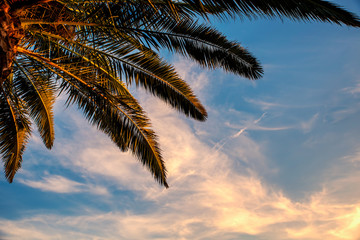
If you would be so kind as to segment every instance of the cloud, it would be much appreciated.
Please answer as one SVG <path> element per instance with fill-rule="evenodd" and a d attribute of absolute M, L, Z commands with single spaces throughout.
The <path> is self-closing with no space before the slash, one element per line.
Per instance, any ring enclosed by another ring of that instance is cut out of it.
<path fill-rule="evenodd" d="M 33 188 L 39 189 L 42 191 L 54 192 L 59 193 L 70 193 L 89 192 L 94 194 L 107 195 L 108 193 L 106 188 L 77 182 L 58 175 L 49 175 L 51 176 L 46 176 L 41 180 L 37 180 L 19 179 L 18 181 L 23 184 Z"/>
<path fill-rule="evenodd" d="M 247 130 L 262 131 L 278 131 L 287 130 L 293 128 L 292 126 L 285 126 L 271 127 L 261 126 L 259 123 L 262 119 L 266 117 L 267 113 L 265 111 L 259 118 L 254 120 L 252 116 L 251 115 L 250 119 L 246 119 L 242 121 L 242 125 L 238 125 L 227 122 L 224 124 L 230 128 L 236 129 L 240 129 L 239 131 L 232 136 L 231 137 L 231 138 L 235 138 L 239 136 Z M 234 112 L 234 111 L 235 110 L 231 111 Z"/>
<path fill-rule="evenodd" d="M 308 121 L 302 121 L 300 124 L 302 130 L 306 133 L 310 132 L 313 128 L 316 123 L 316 121 L 317 121 L 319 117 L 319 113 L 314 114 Z"/>
<path fill-rule="evenodd" d="M 246 97 L 245 101 L 252 104 L 257 105 L 263 110 L 266 110 L 264 111 L 274 108 L 286 108 L 290 107 L 290 106 L 278 103 L 274 103 L 274 102 L 260 100 L 247 98 Z"/>
<path fill-rule="evenodd" d="M 355 96 L 359 95 L 360 93 L 360 83 L 358 83 L 354 86 L 341 89 L 346 93 L 349 93 Z"/>
<path fill-rule="evenodd" d="M 174 65 L 178 73 L 186 82 L 190 84 L 192 89 L 197 93 L 201 93 L 201 99 L 203 99 L 203 94 L 205 93 L 201 90 L 205 90 L 209 83 L 209 79 L 206 72 L 204 71 L 195 71 L 197 70 L 194 70 L 199 68 L 197 64 L 182 57 L 179 57 L 175 60 Z"/>
<path fill-rule="evenodd" d="M 143 213 L 136 213 L 131 211 L 99 212 L 94 210 L 79 216 L 41 215 L 14 221 L 6 220 L 0 220 L 0 230 L 11 236 L 9 239 L 113 239 L 228 239 L 239 238 L 240 234 L 257 235 L 266 239 L 354 239 L 358 236 L 360 205 L 348 203 L 337 203 L 326 190 L 311 195 L 308 200 L 301 202 L 292 201 L 280 191 L 265 184 L 255 175 L 240 175 L 232 171 L 227 160 L 220 167 L 212 159 L 208 159 L 206 169 L 197 169 L 201 173 L 193 172 L 173 183 L 172 187 L 168 190 L 160 192 L 150 188 L 142 192 L 145 198 L 156 203 L 152 208 Z M 186 164 L 180 164 L 179 169 L 187 169 Z M 200 161 L 201 165 L 206 161 Z M 228 238 L 223 236 L 233 236 Z"/>

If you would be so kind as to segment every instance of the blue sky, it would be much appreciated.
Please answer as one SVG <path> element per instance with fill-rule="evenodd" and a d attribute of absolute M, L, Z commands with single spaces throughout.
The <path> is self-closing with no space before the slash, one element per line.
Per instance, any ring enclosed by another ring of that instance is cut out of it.
<path fill-rule="evenodd" d="M 319 239 L 360 239 L 360 191 L 358 187 L 360 180 L 360 126 L 360 30 L 321 23 L 297 23 L 286 20 L 238 21 L 216 24 L 217 28 L 250 50 L 264 64 L 265 77 L 254 82 L 218 70 L 214 71 L 204 70 L 187 60 L 176 56 L 169 58 L 181 74 L 190 84 L 209 112 L 209 119 L 204 123 L 188 119 L 141 90 L 136 93 L 150 117 L 159 139 L 167 165 L 169 189 L 161 188 L 134 157 L 127 153 L 121 153 L 106 136 L 90 126 L 74 108 L 65 108 L 63 97 L 58 100 L 55 107 L 56 141 L 52 151 L 46 150 L 37 134 L 33 136 L 27 148 L 22 167 L 11 185 L 1 176 L 0 189 L 3 197 L 0 203 L 0 239 L 246 239 L 314 240 Z M 360 15 L 360 3 L 356 0 L 334 1 Z"/>

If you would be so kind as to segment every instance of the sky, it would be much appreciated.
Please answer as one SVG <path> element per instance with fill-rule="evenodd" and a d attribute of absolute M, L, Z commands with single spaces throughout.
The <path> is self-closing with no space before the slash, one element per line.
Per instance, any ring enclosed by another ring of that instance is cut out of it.
<path fill-rule="evenodd" d="M 159 100 L 139 89 L 135 93 L 150 117 L 159 140 L 168 171 L 169 190 L 160 186 L 133 155 L 120 152 L 106 136 L 87 123 L 75 107 L 65 108 L 63 96 L 57 100 L 55 107 L 55 144 L 51 151 L 46 149 L 37 133 L 33 134 L 26 151 L 21 169 L 10 185 L 2 174 L 0 178 L 0 240 L 87 239 L 187 239 L 262 240 L 269 239 L 290 240 L 294 239 L 309 240 L 360 240 L 360 126 L 360 30 L 323 23 L 305 23 L 286 20 L 238 20 L 214 24 L 231 39 L 238 41 L 258 58 L 264 67 L 265 73 L 263 79 L 252 81 L 218 70 L 212 71 L 201 68 L 189 60 L 176 56 L 165 55 L 189 84 L 205 106 L 209 114 L 207 122 L 198 122 L 183 116 Z M 360 15 L 360 2 L 356 0 L 333 1 Z"/>

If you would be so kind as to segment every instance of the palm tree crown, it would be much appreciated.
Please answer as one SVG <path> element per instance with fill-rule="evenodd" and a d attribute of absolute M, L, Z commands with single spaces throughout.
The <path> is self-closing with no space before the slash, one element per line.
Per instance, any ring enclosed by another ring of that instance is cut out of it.
<path fill-rule="evenodd" d="M 360 27 L 360 21 L 355 15 L 334 4 L 321 0 L 229 0 L 223 1 L 201 0 L 93 0 L 2 0 L 0 6 L 0 148 L 7 179 L 12 182 L 16 171 L 20 168 L 26 144 L 31 134 L 31 126 L 32 122 L 36 125 L 46 147 L 50 149 L 53 145 L 54 140 L 53 105 L 58 94 L 63 91 L 67 96 L 67 104 L 76 104 L 83 112 L 88 121 L 107 134 L 122 151 L 130 150 L 150 171 L 158 182 L 167 188 L 166 171 L 155 133 L 151 130 L 150 121 L 136 99 L 131 94 L 126 86 L 131 83 L 142 87 L 183 113 L 188 116 L 201 121 L 208 117 L 205 109 L 184 80 L 179 77 L 173 66 L 163 60 L 158 54 L 160 49 L 164 48 L 187 57 L 208 68 L 220 68 L 246 78 L 257 79 L 262 76 L 263 70 L 256 58 L 238 43 L 230 40 L 208 24 L 200 23 L 201 18 L 206 20 L 210 17 L 225 19 L 237 16 L 250 18 L 263 17 L 285 17 L 296 20 L 314 20 Z"/>

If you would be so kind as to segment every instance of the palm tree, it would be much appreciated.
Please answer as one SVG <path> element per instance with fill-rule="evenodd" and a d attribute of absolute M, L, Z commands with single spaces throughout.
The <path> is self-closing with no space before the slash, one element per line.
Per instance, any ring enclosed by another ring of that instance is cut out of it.
<path fill-rule="evenodd" d="M 138 102 L 131 94 L 126 86 L 131 83 L 142 87 L 189 117 L 202 121 L 206 119 L 207 113 L 186 82 L 179 77 L 174 68 L 158 55 L 159 49 L 164 48 L 187 57 L 208 68 L 220 68 L 246 78 L 257 79 L 264 73 L 257 60 L 245 49 L 236 42 L 229 40 L 208 23 L 199 23 L 200 19 L 208 20 L 212 17 L 223 19 L 237 16 L 250 18 L 263 17 L 285 17 L 297 20 L 315 20 L 360 27 L 360 22 L 357 17 L 334 4 L 320 0 L 229 0 L 223 1 L 195 0 L 41 0 L 1 0 L 0 7 L 0 151 L 4 162 L 5 176 L 12 183 L 16 171 L 20 168 L 25 147 L 31 133 L 31 124 L 36 125 L 46 147 L 50 149 L 54 141 L 53 104 L 58 93 L 67 93 L 67 104 L 76 104 L 90 122 L 108 135 L 113 142 L 123 151 L 130 150 L 150 171 L 158 182 L 167 188 L 166 171 L 155 133 L 151 129 L 150 122 Z"/>

